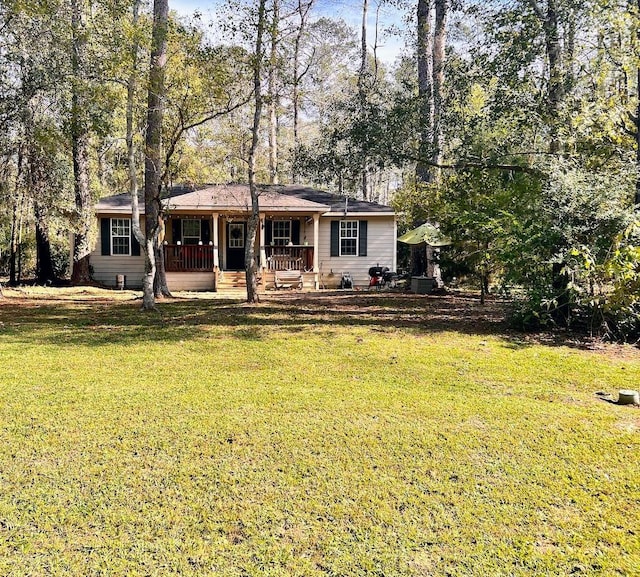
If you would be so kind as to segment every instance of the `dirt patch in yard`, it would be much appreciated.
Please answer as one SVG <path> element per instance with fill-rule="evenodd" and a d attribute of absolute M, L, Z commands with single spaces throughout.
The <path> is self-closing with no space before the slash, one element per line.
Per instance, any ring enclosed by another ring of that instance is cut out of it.
<path fill-rule="evenodd" d="M 565 346 L 587 351 L 592 351 L 621 360 L 640 360 L 640 347 L 606 342 L 590 336 L 564 329 L 558 329 L 534 333 L 517 330 L 510 326 L 508 320 L 510 300 L 488 297 L 483 305 L 477 295 L 461 292 L 449 292 L 439 295 L 417 295 L 405 293 L 379 292 L 336 292 L 313 293 L 283 293 L 262 295 L 261 306 L 289 306 L 294 314 L 318 315 L 333 319 L 337 322 L 350 322 L 366 321 L 381 324 L 388 323 L 401 327 L 414 327 L 429 331 L 451 331 L 468 334 L 501 336 L 515 347 L 525 347 L 540 344 L 551 346 Z"/>
<path fill-rule="evenodd" d="M 640 360 L 640 350 L 637 346 L 613 344 L 565 330 L 548 331 L 539 333 L 526 333 L 510 328 L 507 317 L 510 303 L 504 299 L 488 298 L 483 305 L 476 295 L 460 292 L 450 292 L 439 295 L 417 295 L 398 292 L 338 291 L 304 292 L 286 291 L 260 294 L 261 302 L 256 305 L 245 304 L 242 293 L 230 295 L 218 293 L 176 293 L 174 298 L 157 300 L 159 314 L 168 313 L 165 322 L 173 320 L 188 324 L 191 317 L 196 323 L 217 321 L 232 322 L 235 316 L 239 324 L 245 324 L 246 316 L 251 313 L 260 314 L 264 322 L 291 324 L 309 322 L 370 327 L 373 331 L 392 327 L 413 328 L 422 332 L 454 332 L 477 335 L 494 335 L 502 337 L 514 347 L 525 347 L 537 344 L 552 346 L 567 346 L 597 353 L 621 360 Z M 106 313 L 112 306 L 141 307 L 141 295 L 140 291 L 121 291 L 84 287 L 44 288 L 38 286 L 16 289 L 4 289 L 4 298 L 0 298 L 0 320 L 5 321 L 20 309 L 62 305 L 76 309 L 76 313 L 102 310 Z M 201 308 L 206 302 L 206 316 Z M 196 306 L 199 314 L 192 315 Z M 268 320 L 272 312 L 274 320 Z"/>
<path fill-rule="evenodd" d="M 489 300 L 482 306 L 478 299 L 466 295 L 450 294 L 437 296 L 382 292 L 376 293 L 363 292 L 343 293 L 338 292 L 324 293 L 295 293 L 272 295 L 267 293 L 262 300 L 262 305 L 268 306 L 276 303 L 280 306 L 289 306 L 298 314 L 310 314 L 322 316 L 345 322 L 356 322 L 360 319 L 382 324 L 388 323 L 396 326 L 409 327 L 413 326 L 438 330 L 450 330 L 459 332 L 495 334 L 509 332 L 506 316 L 507 307 L 505 301 Z"/>

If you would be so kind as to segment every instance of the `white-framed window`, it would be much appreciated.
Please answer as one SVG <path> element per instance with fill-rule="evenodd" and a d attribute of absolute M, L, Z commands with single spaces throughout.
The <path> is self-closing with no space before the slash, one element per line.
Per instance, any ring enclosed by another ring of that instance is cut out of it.
<path fill-rule="evenodd" d="M 123 255 L 127 256 L 131 255 L 131 223 L 130 219 L 122 218 L 112 218 L 110 223 L 111 239 L 111 255 Z"/>
<path fill-rule="evenodd" d="M 182 240 L 183 244 L 188 245 L 197 245 L 201 239 L 201 221 L 198 219 L 181 219 L 182 227 Z"/>
<path fill-rule="evenodd" d="M 292 240 L 291 233 L 291 220 L 274 220 L 272 227 L 272 241 L 274 245 L 287 245 Z"/>
<path fill-rule="evenodd" d="M 359 230 L 358 225 L 358 221 L 340 221 L 340 234 L 339 238 L 340 242 L 340 256 L 358 256 L 358 234 Z"/>
<path fill-rule="evenodd" d="M 241 223 L 229 223 L 229 231 L 228 248 L 244 248 L 245 244 L 244 235 L 244 225 Z"/>

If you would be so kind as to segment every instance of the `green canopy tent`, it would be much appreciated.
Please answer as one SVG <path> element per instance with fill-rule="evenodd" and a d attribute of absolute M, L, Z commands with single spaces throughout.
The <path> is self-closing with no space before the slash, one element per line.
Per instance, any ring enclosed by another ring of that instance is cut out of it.
<path fill-rule="evenodd" d="M 411 274 L 417 276 L 424 276 L 436 278 L 437 287 L 441 284 L 440 277 L 440 273 L 436 255 L 438 248 L 453 244 L 449 239 L 444 236 L 436 226 L 430 223 L 424 223 L 416 228 L 407 232 L 398 238 L 398 241 L 411 246 Z"/>
<path fill-rule="evenodd" d="M 441 247 L 450 245 L 453 243 L 442 234 L 437 227 L 429 223 L 424 223 L 416 228 L 407 232 L 396 240 L 400 242 L 411 245 L 418 245 L 424 243 L 433 247 Z"/>

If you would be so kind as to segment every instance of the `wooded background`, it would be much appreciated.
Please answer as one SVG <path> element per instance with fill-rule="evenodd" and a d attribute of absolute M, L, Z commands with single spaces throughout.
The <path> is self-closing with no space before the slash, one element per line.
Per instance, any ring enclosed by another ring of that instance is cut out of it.
<path fill-rule="evenodd" d="M 518 297 L 514 318 L 526 328 L 580 322 L 617 338 L 638 338 L 640 283 L 637 206 L 640 201 L 639 92 L 639 3 L 619 0 L 459 0 L 363 0 L 351 5 L 363 18 L 359 30 L 317 8 L 314 0 L 233 0 L 217 5 L 216 30 L 201 18 L 166 14 L 167 0 L 4 0 L 0 1 L 0 269 L 12 285 L 30 279 L 49 284 L 70 277 L 76 282 L 91 281 L 88 255 L 96 236 L 93 207 L 101 196 L 144 188 L 147 200 L 178 183 L 249 182 L 252 167 L 255 183 L 307 183 L 341 194 L 394 205 L 399 214 L 400 232 L 428 220 L 437 224 L 455 243 L 442 257 L 445 277 L 468 278 L 480 288 Z M 391 37 L 405 45 L 393 63 L 379 60 L 379 47 Z M 390 5 L 405 14 L 402 26 L 383 26 L 376 15 Z M 153 252 L 156 230 L 139 231 Z M 73 258 L 69 258 L 69 232 L 75 235 Z"/>

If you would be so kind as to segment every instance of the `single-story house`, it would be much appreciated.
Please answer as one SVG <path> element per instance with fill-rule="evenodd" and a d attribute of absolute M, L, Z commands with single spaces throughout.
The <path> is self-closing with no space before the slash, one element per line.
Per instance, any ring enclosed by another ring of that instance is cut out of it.
<path fill-rule="evenodd" d="M 397 230 L 394 210 L 389 206 L 341 197 L 316 189 L 297 185 L 280 186 L 273 185 L 260 187 L 260 224 L 255 253 L 258 260 L 261 282 L 267 288 L 273 285 L 277 271 L 300 270 L 306 288 L 337 288 L 344 273 L 349 273 L 355 285 L 369 285 L 368 269 L 379 264 L 396 270 L 396 246 Z M 251 204 L 249 186 L 235 184 L 194 187 L 174 187 L 165 202 L 164 253 L 168 287 L 172 290 L 215 290 L 234 283 L 241 284 L 245 267 L 245 241 Z M 139 247 L 132 234 L 130 196 L 125 193 L 101 199 L 95 208 L 98 221 L 98 241 L 90 259 L 94 280 L 108 286 L 114 286 L 125 276 L 127 287 L 138 288 L 142 285 L 143 263 Z M 142 202 L 139 210 L 144 213 Z"/>

